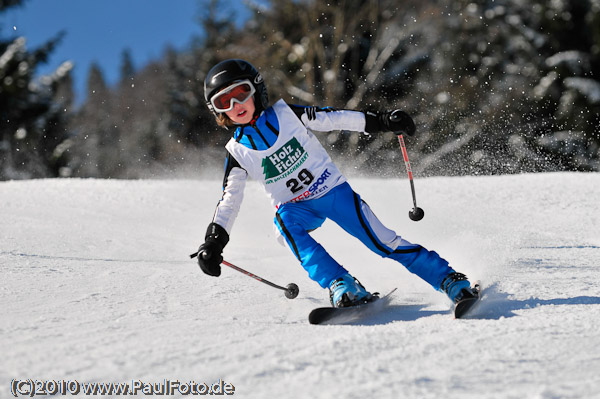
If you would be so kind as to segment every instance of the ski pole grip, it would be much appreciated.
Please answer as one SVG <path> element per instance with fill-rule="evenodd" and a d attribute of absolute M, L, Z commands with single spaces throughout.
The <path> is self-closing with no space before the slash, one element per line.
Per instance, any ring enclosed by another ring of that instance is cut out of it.
<path fill-rule="evenodd" d="M 414 136 L 416 129 L 413 119 L 405 112 L 401 110 L 397 109 L 389 114 L 388 118 L 391 125 L 393 125 L 389 127 L 398 135 L 405 134 L 408 136 Z"/>
<path fill-rule="evenodd" d="M 198 256 L 199 256 L 203 259 L 206 259 L 210 257 L 210 252 L 209 252 L 205 250 L 201 252 L 197 252 L 189 255 L 192 259 Z"/>
<path fill-rule="evenodd" d="M 203 259 L 206 259 L 210 257 L 210 252 L 206 250 L 201 251 L 203 252 L 197 252 L 189 255 L 191 259 L 195 258 L 195 257 L 199 256 Z"/>
<path fill-rule="evenodd" d="M 401 119 L 400 112 L 399 110 L 394 110 L 390 115 L 389 117 L 392 122 L 397 122 Z"/>
<path fill-rule="evenodd" d="M 201 251 L 203 252 L 197 252 L 189 255 L 190 258 L 192 259 L 199 256 L 201 259 L 205 260 L 209 258 L 211 253 L 209 251 L 205 250 Z"/>

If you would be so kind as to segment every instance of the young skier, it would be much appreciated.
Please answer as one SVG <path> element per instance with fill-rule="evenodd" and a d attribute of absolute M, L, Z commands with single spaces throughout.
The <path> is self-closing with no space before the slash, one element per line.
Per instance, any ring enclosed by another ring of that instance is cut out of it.
<path fill-rule="evenodd" d="M 204 84 L 205 100 L 220 126 L 235 128 L 233 137 L 226 145 L 227 151 L 223 193 L 205 236 L 205 241 L 198 249 L 198 263 L 204 273 L 218 277 L 221 273 L 222 252 L 229 240 L 230 233 L 242 201 L 244 187 L 248 176 L 262 183 L 276 208 L 274 221 L 277 228 L 311 279 L 330 291 L 330 300 L 333 307 L 354 306 L 371 300 L 372 295 L 309 234 L 329 218 L 380 256 L 393 259 L 440 291 L 445 292 L 453 302 L 474 295 L 466 276 L 453 270 L 443 258 L 419 245 L 408 242 L 380 222 L 369 207 L 351 187 L 311 131 L 349 130 L 373 134 L 390 131 L 414 135 L 415 126 L 410 116 L 401 110 L 376 113 L 292 105 L 280 100 L 269 106 L 266 86 L 258 70 L 247 61 L 232 59 L 218 63 L 208 72 Z"/>

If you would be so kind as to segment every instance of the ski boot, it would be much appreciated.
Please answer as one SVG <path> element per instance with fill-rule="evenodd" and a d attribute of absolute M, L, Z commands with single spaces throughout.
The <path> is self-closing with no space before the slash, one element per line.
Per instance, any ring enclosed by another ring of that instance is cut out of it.
<path fill-rule="evenodd" d="M 461 273 L 453 272 L 445 277 L 442 282 L 440 289 L 445 292 L 453 303 L 457 303 L 466 296 L 466 297 L 474 295 L 470 287 L 470 283 L 467 278 L 467 276 Z"/>
<path fill-rule="evenodd" d="M 337 308 L 354 306 L 371 301 L 373 297 L 362 285 L 359 281 L 348 273 L 345 274 L 345 275 L 331 282 L 329 287 L 330 293 L 330 300 L 333 307 L 339 307 Z"/>

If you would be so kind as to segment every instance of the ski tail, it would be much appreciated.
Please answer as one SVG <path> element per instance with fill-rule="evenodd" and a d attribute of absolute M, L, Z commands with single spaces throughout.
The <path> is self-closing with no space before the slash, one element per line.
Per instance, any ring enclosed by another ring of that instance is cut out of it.
<path fill-rule="evenodd" d="M 355 306 L 338 308 L 334 307 L 322 307 L 314 309 L 310 312 L 308 319 L 310 324 L 341 324 L 351 322 L 371 314 L 377 313 L 383 309 L 389 304 L 396 289 L 395 289 L 383 297 L 373 294 L 373 299 L 369 302 Z"/>

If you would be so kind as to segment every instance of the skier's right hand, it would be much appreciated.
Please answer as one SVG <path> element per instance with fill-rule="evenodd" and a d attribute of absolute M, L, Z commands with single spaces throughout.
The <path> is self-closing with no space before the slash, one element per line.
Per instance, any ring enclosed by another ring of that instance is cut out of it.
<path fill-rule="evenodd" d="M 207 230 L 204 243 L 198 248 L 198 257 L 197 257 L 199 266 L 205 274 L 216 277 L 220 276 L 221 272 L 220 264 L 222 263 L 223 259 L 222 255 L 223 249 L 229 240 L 229 236 L 225 229 L 215 223 L 211 223 Z"/>

